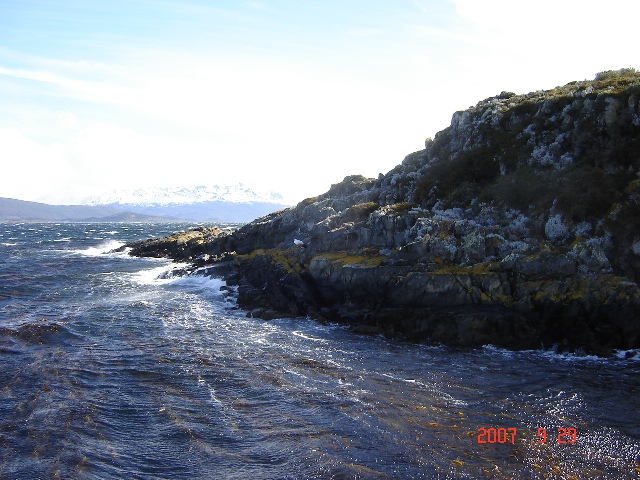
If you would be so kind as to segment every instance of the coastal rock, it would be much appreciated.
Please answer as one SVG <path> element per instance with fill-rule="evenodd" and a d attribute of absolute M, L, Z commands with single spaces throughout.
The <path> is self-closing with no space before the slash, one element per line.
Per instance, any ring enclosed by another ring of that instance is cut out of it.
<path fill-rule="evenodd" d="M 355 174 L 332 186 L 327 193 L 301 201 L 298 205 L 257 219 L 231 233 L 208 228 L 132 244 L 132 254 L 168 257 L 211 265 L 232 255 L 234 272 L 227 275 L 228 282 L 238 284 L 238 303 L 252 315 L 264 317 L 308 315 L 316 319 L 348 322 L 361 332 L 402 335 L 410 339 L 471 347 L 488 343 L 513 348 L 535 348 L 552 345 L 606 355 L 614 349 L 640 349 L 640 199 L 640 74 L 631 69 L 599 73 L 593 81 L 574 82 L 555 89 L 520 95 L 502 93 L 454 115 L 450 126 L 425 142 L 425 149 L 411 154 L 387 174 L 372 180 Z"/>
<path fill-rule="evenodd" d="M 166 237 L 151 239 L 137 242 L 133 242 L 128 245 L 131 255 L 153 257 L 168 257 L 177 260 L 192 260 L 197 257 L 202 260 L 204 255 L 209 255 L 210 251 L 210 246 L 217 239 L 224 236 L 228 233 L 214 226 L 212 227 L 200 227 L 184 232 L 179 232 Z"/>

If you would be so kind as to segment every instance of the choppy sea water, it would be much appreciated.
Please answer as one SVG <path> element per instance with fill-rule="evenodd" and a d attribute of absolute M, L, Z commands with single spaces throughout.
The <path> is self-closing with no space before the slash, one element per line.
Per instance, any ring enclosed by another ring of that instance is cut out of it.
<path fill-rule="evenodd" d="M 185 229 L 186 225 L 112 224 L 0 224 L 0 479 L 78 478 L 83 479 L 218 479 L 391 478 L 395 479 L 574 478 L 639 479 L 640 475 L 640 358 L 627 351 L 609 360 L 541 351 L 512 352 L 489 346 L 472 350 L 420 345 L 355 334 L 341 325 L 325 325 L 301 318 L 270 321 L 249 318 L 235 306 L 233 294 L 220 279 L 197 276 L 178 278 L 168 274 L 175 265 L 165 260 L 134 258 L 111 251 L 125 242 Z"/>

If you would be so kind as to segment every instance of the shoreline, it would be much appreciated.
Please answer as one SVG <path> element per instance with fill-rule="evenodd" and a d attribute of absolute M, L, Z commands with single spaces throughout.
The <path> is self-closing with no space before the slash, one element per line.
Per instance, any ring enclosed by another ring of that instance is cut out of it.
<path fill-rule="evenodd" d="M 167 237 L 130 244 L 134 255 L 167 257 L 201 266 L 227 262 L 226 280 L 238 287 L 238 304 L 257 317 L 304 316 L 352 324 L 358 331 L 405 335 L 411 339 L 463 346 L 476 346 L 487 343 L 518 349 L 555 344 L 608 357 L 614 349 L 629 350 L 640 347 L 640 74 L 632 69 L 599 73 L 593 81 L 572 82 L 562 87 L 520 95 L 504 92 L 452 116 L 451 125 L 425 141 L 425 149 L 409 154 L 398 166 L 374 179 L 351 174 L 319 196 L 307 198 L 293 207 L 266 215 L 229 233 L 214 227 L 202 227 Z"/>
<path fill-rule="evenodd" d="M 632 350 L 639 348 L 637 335 L 640 330 L 640 293 L 635 283 L 611 274 L 587 277 L 569 270 L 563 280 L 554 277 L 556 271 L 525 276 L 521 272 L 533 267 L 514 266 L 484 265 L 463 269 L 459 267 L 441 267 L 433 271 L 378 256 L 359 255 L 355 252 L 309 255 L 305 248 L 297 246 L 286 249 L 255 250 L 247 254 L 227 253 L 184 256 L 196 249 L 211 248 L 214 243 L 225 244 L 230 233 L 202 228 L 165 238 L 129 243 L 130 255 L 164 257 L 191 263 L 184 273 L 199 269 L 201 274 L 223 278 L 229 286 L 237 288 L 237 305 L 250 316 L 267 320 L 286 317 L 309 317 L 315 320 L 348 324 L 358 333 L 400 337 L 409 341 L 441 344 L 458 347 L 479 347 L 489 344 L 514 350 L 538 349 L 543 345 L 556 345 L 559 351 L 579 351 L 604 357 L 613 355 L 614 350 Z M 557 262 L 561 255 L 548 253 L 542 257 Z M 206 244 L 202 239 L 213 232 L 217 232 Z M 580 286 L 580 291 L 572 289 L 570 285 Z"/>

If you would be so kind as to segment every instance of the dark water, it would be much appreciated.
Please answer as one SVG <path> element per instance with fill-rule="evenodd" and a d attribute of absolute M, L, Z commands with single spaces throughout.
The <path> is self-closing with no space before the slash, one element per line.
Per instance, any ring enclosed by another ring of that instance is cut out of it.
<path fill-rule="evenodd" d="M 640 478 L 640 359 L 619 357 L 607 360 L 542 352 L 512 352 L 491 348 L 460 350 L 406 343 L 353 334 L 339 325 L 321 325 L 306 319 L 266 321 L 245 318 L 220 280 L 203 277 L 159 278 L 173 267 L 167 261 L 134 258 L 108 251 L 126 241 L 169 233 L 186 225 L 59 224 L 0 224 L 0 479 L 74 478 L 103 479 L 463 478 Z M 576 443 L 558 443 L 558 428 L 575 429 Z M 478 444 L 478 428 L 491 429 L 486 437 L 496 443 Z M 539 443 L 538 428 L 547 428 L 547 443 Z"/>

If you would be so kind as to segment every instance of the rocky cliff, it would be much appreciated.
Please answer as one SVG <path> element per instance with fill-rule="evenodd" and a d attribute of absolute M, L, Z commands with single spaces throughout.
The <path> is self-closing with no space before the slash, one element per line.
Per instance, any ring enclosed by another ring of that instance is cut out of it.
<path fill-rule="evenodd" d="M 425 149 L 408 155 L 400 165 L 375 180 L 351 175 L 322 195 L 304 200 L 297 205 L 256 220 L 231 233 L 207 227 L 171 237 L 132 244 L 132 254 L 189 259 L 200 267 L 223 268 L 229 282 L 239 285 L 238 303 L 253 315 L 268 318 L 281 315 L 302 315 L 352 323 L 358 331 L 403 334 L 409 338 L 462 346 L 491 344 L 517 348 L 561 347 L 607 355 L 614 349 L 640 348 L 640 144 L 640 73 L 630 69 L 599 73 L 593 81 L 574 82 L 552 90 L 520 95 L 504 92 L 454 115 L 450 126 L 425 142 Z"/>

